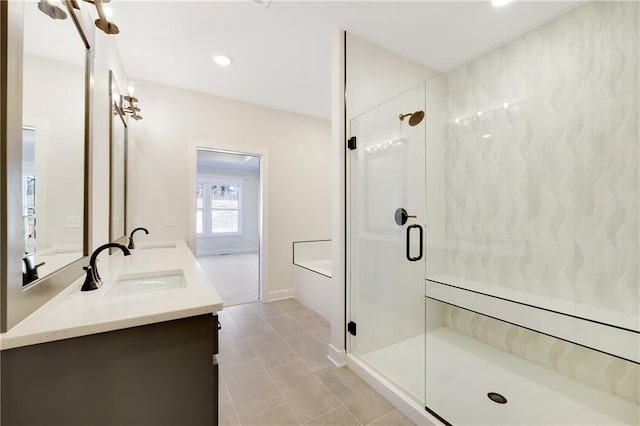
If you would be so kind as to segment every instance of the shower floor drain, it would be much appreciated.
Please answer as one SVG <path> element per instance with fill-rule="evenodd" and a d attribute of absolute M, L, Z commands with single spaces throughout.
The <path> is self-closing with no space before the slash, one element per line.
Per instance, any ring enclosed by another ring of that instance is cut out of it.
<path fill-rule="evenodd" d="M 507 399 L 503 396 L 500 394 L 493 392 L 491 392 L 487 394 L 487 395 L 489 399 L 496 403 L 502 404 L 506 404 L 507 403 Z"/>

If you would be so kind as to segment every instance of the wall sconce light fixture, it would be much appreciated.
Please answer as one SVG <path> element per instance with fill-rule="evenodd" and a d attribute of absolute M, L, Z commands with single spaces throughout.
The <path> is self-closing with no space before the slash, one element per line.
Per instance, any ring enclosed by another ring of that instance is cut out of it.
<path fill-rule="evenodd" d="M 137 98 L 130 94 L 131 95 L 126 95 L 122 97 L 123 101 L 122 110 L 124 113 L 130 115 L 130 117 L 137 121 L 143 118 L 140 114 L 140 109 L 137 104 L 138 100 Z"/>
<path fill-rule="evenodd" d="M 109 3 L 111 0 L 82 0 L 86 2 L 94 5 L 98 14 L 99 18 L 95 20 L 95 26 L 106 34 L 110 35 L 114 35 L 119 33 L 119 29 L 117 25 L 109 21 L 106 15 L 104 10 L 103 3 Z"/>
<path fill-rule="evenodd" d="M 80 10 L 80 5 L 78 0 L 39 0 L 38 5 L 38 9 L 53 19 L 63 20 L 67 18 L 67 12 L 62 8 L 64 3 L 70 11 L 73 9 Z M 94 5 L 98 14 L 99 18 L 95 20 L 96 27 L 107 34 L 119 34 L 119 29 L 117 25 L 109 21 L 104 9 L 103 3 L 108 3 L 112 0 L 81 0 Z"/>
<path fill-rule="evenodd" d="M 63 20 L 67 18 L 67 14 L 61 6 L 61 5 L 56 4 L 50 0 L 39 0 L 38 5 L 38 9 L 53 19 Z"/>

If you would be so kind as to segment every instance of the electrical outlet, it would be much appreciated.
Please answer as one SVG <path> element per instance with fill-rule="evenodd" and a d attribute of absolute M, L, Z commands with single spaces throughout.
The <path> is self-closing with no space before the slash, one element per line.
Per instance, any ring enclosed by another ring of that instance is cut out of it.
<path fill-rule="evenodd" d="M 140 216 L 133 216 L 132 221 L 132 226 L 135 228 L 140 226 Z"/>
<path fill-rule="evenodd" d="M 165 219 L 165 226 L 169 227 L 172 226 L 177 226 L 177 220 L 176 216 L 166 216 Z"/>
<path fill-rule="evenodd" d="M 65 216 L 65 223 L 64 227 L 67 228 L 80 228 L 81 226 L 81 220 L 80 216 Z"/>
<path fill-rule="evenodd" d="M 114 229 L 119 229 L 121 225 L 120 224 L 120 218 L 121 217 L 117 216 L 113 218 L 113 225 Z"/>

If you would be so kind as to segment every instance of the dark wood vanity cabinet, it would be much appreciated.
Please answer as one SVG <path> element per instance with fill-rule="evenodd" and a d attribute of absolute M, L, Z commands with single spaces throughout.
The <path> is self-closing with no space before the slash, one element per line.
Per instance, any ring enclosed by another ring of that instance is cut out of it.
<path fill-rule="evenodd" d="M 216 357 L 218 350 L 217 315 L 208 314 L 12 349 L 1 351 L 2 401 L 1 417 L 3 426 L 63 425 L 67 426 L 120 425 L 166 425 L 177 426 L 216 425 L 218 416 L 218 368 Z"/>

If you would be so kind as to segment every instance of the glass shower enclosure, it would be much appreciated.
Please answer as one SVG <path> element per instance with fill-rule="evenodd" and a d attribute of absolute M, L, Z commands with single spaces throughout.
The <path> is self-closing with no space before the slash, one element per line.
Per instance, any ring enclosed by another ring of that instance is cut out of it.
<path fill-rule="evenodd" d="M 355 326 L 355 334 L 352 338 L 351 349 L 369 363 L 386 372 L 388 378 L 418 400 L 424 400 L 424 278 L 425 172 L 425 123 L 412 126 L 410 122 L 411 116 L 400 117 L 406 114 L 418 114 L 424 109 L 425 85 L 420 85 L 353 119 L 350 124 L 356 147 L 349 155 L 351 175 L 350 200 L 350 238 L 351 320 Z"/>
<path fill-rule="evenodd" d="M 640 5 L 636 2 L 587 2 L 472 61 L 429 80 L 349 120 L 349 137 L 355 137 L 355 149 L 348 151 L 348 319 L 351 323 L 348 344 L 349 355 L 444 424 L 640 424 L 640 60 Z M 411 126 L 408 118 L 424 110 L 424 120 Z"/>

